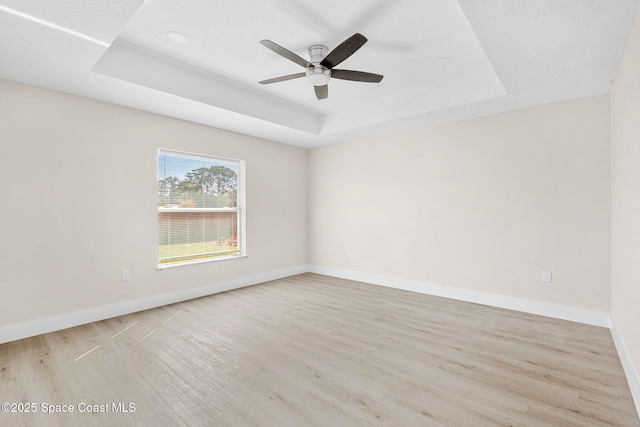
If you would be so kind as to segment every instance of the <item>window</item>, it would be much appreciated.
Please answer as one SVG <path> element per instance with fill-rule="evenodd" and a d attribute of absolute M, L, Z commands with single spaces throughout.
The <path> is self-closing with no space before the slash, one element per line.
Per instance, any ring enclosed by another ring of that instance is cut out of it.
<path fill-rule="evenodd" d="M 243 255 L 243 171 L 244 161 L 233 160 L 160 149 L 158 155 L 158 263 L 160 267 L 174 265 L 192 263 L 239 256 Z"/>

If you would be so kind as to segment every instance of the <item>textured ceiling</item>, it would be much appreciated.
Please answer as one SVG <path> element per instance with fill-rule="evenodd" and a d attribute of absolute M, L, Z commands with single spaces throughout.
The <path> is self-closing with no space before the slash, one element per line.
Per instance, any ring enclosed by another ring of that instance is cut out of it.
<path fill-rule="evenodd" d="M 171 0 L 48 0 L 0 0 L 0 78 L 32 84 L 304 147 L 309 147 L 510 110 L 570 98 L 606 94 L 611 89 L 638 7 L 638 0 L 544 0 L 521 2 L 509 0 L 463 1 L 379 0 L 326 0 L 322 2 L 279 0 L 192 0 L 184 3 Z M 384 74 L 384 79 L 378 84 L 330 79 L 328 100 L 317 101 L 312 86 L 303 78 L 263 86 L 257 81 L 305 70 L 267 49 L 258 42 L 267 38 L 305 58 L 311 44 L 325 44 L 330 50 L 357 31 L 370 41 L 338 67 Z M 166 36 L 170 30 L 186 35 L 188 43 L 176 42 Z M 446 65 L 438 65 L 442 57 L 451 59 Z"/>

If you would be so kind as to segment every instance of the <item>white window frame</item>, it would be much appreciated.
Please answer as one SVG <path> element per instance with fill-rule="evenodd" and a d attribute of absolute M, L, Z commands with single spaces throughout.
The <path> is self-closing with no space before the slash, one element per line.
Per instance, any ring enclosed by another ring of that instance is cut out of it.
<path fill-rule="evenodd" d="M 212 256 L 208 258 L 172 262 L 160 264 L 158 255 L 159 243 L 159 223 L 156 215 L 156 258 L 158 262 L 157 270 L 214 262 L 226 261 L 233 259 L 246 258 L 246 211 L 245 188 L 246 184 L 245 177 L 245 161 L 237 159 L 227 158 L 211 155 L 187 152 L 169 149 L 159 148 L 156 155 L 156 164 L 161 153 L 164 154 L 186 157 L 190 157 L 196 160 L 210 159 L 212 161 L 224 163 L 234 163 L 238 165 L 237 180 L 237 206 L 229 208 L 164 208 L 157 205 L 157 212 L 168 213 L 179 212 L 177 213 L 200 212 L 237 212 L 237 240 L 238 250 L 232 255 L 224 255 Z M 156 170 L 156 181 L 159 173 L 158 169 Z M 157 204 L 157 194 L 156 196 L 156 206 Z"/>

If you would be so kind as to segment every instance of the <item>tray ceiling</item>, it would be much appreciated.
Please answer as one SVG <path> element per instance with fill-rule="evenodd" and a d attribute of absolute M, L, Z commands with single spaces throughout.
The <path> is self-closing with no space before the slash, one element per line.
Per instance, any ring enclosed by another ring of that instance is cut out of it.
<path fill-rule="evenodd" d="M 75 94 L 304 147 L 309 147 L 510 110 L 564 99 L 610 93 L 638 7 L 638 0 L 540 1 L 533 2 L 449 0 L 350 1 L 327 0 L 323 2 L 274 0 L 267 1 L 199 0 L 180 2 L 165 0 L 59 0 L 44 2 L 36 0 L 0 0 L 0 77 Z M 312 87 L 304 78 L 267 85 L 258 85 L 258 81 L 305 70 L 258 43 L 268 38 L 306 59 L 308 46 L 322 43 L 331 49 L 356 32 L 364 34 L 370 41 L 338 67 L 384 74 L 381 84 L 330 79 L 328 100 L 317 100 Z"/>

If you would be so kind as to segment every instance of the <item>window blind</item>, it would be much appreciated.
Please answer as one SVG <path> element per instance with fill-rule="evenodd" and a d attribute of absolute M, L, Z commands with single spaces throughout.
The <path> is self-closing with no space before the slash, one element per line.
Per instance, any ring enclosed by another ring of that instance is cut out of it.
<path fill-rule="evenodd" d="M 158 261 L 159 265 L 191 262 L 240 255 L 242 249 L 239 245 L 241 232 L 241 223 L 240 182 L 242 162 L 238 160 L 233 160 L 161 149 L 158 153 Z"/>

